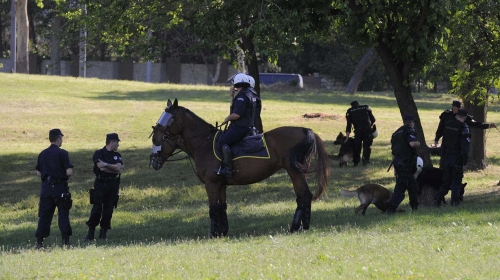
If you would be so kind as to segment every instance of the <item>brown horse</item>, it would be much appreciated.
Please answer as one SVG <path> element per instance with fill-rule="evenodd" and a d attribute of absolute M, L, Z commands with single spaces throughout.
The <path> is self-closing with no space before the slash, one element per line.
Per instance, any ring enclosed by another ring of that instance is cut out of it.
<path fill-rule="evenodd" d="M 218 176 L 214 170 L 218 169 L 221 163 L 214 155 L 212 142 L 218 129 L 211 125 L 186 108 L 178 106 L 177 98 L 173 103 L 168 99 L 167 107 L 152 132 L 153 150 L 151 156 L 151 164 L 155 170 L 159 170 L 167 159 L 178 149 L 186 153 L 194 160 L 197 177 L 205 186 L 209 202 L 209 213 L 211 224 L 210 237 L 226 236 L 229 228 L 227 218 L 226 185 L 244 185 L 258 182 L 269 177 L 279 170 L 283 168 L 287 171 L 292 181 L 296 197 L 297 206 L 290 230 L 292 232 L 302 229 L 306 230 L 310 227 L 311 203 L 322 195 L 326 188 L 329 170 L 328 158 L 323 141 L 314 133 L 310 129 L 298 127 L 280 127 L 267 132 L 264 135 L 270 155 L 269 159 L 248 158 L 238 159 L 233 162 L 233 178 L 225 178 Z M 314 197 L 306 181 L 306 175 L 315 171 L 317 187 Z M 313 169 L 312 158 L 316 159 Z"/>

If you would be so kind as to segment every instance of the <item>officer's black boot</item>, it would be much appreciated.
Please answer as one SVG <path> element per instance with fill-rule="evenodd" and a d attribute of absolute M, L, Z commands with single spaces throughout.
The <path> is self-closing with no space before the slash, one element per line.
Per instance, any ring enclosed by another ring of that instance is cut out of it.
<path fill-rule="evenodd" d="M 37 237 L 36 249 L 39 250 L 44 248 L 43 243 L 44 238 L 42 237 Z"/>
<path fill-rule="evenodd" d="M 441 207 L 441 200 L 439 199 L 435 199 L 434 202 L 434 207 L 438 208 Z"/>
<path fill-rule="evenodd" d="M 88 241 L 92 241 L 94 240 L 95 228 L 96 227 L 89 227 L 87 236 L 83 239 L 83 241 L 88 242 Z"/>
<path fill-rule="evenodd" d="M 107 231 L 107 229 L 105 229 L 101 228 L 100 231 L 99 235 L 99 239 L 107 239 L 106 233 Z"/>
<path fill-rule="evenodd" d="M 387 209 L 386 214 L 390 216 L 391 215 L 395 214 L 397 209 L 397 207 L 393 207 L 392 205 L 389 205 Z"/>
<path fill-rule="evenodd" d="M 230 147 L 226 144 L 222 147 L 223 157 L 223 161 L 220 169 L 218 173 L 218 175 L 224 176 L 224 177 L 228 178 L 232 177 L 232 153 Z"/>

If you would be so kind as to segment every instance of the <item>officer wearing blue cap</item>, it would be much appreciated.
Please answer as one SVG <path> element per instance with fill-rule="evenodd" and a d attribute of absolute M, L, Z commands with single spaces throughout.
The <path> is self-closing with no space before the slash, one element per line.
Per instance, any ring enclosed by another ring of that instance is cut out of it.
<path fill-rule="evenodd" d="M 347 122 L 346 129 L 346 142 L 349 138 L 353 126 L 354 128 L 354 141 L 353 160 L 354 166 L 358 166 L 361 155 L 361 149 L 363 149 L 362 161 L 364 165 L 368 164 L 371 156 L 371 146 L 373 142 L 373 134 L 374 130 L 372 127 L 376 120 L 372 113 L 371 108 L 367 105 L 361 105 L 356 101 L 352 101 L 351 106 L 346 113 L 346 118 Z"/>
<path fill-rule="evenodd" d="M 72 174 L 74 167 L 70 161 L 68 152 L 61 148 L 63 141 L 63 134 L 60 129 L 51 129 L 49 133 L 50 146 L 39 154 L 36 167 L 35 167 L 37 175 L 42 179 L 38 215 L 38 226 L 35 235 L 37 239 L 36 249 L 42 249 L 44 239 L 50 235 L 50 227 L 56 206 L 58 210 L 58 224 L 62 237 L 63 245 L 69 246 L 69 238 L 72 234 L 72 230 L 69 219 L 69 211 L 72 206 L 72 202 L 67 181 Z"/>
<path fill-rule="evenodd" d="M 447 194 L 451 185 L 451 206 L 458 206 L 463 198 L 463 189 L 462 184 L 463 172 L 465 171 L 467 163 L 470 144 L 470 134 L 468 125 L 465 122 L 468 116 L 467 111 L 463 109 L 459 109 L 454 120 L 450 121 L 445 125 L 443 139 L 441 147 L 443 157 L 445 162 L 442 180 L 442 184 L 438 192 L 435 197 L 435 206 L 439 207 L 444 198 Z"/>
<path fill-rule="evenodd" d="M 120 175 L 124 167 L 121 156 L 117 151 L 120 140 L 117 133 L 111 133 L 106 135 L 106 146 L 94 153 L 93 158 L 94 165 L 93 170 L 96 176 L 94 183 L 94 188 L 90 190 L 90 201 L 93 205 L 89 219 L 86 223 L 89 227 L 87 236 L 84 239 L 84 241 L 90 241 L 94 240 L 95 229 L 100 223 L 100 230 L 99 239 L 107 239 L 107 230 L 111 229 L 111 221 L 113 212 L 113 208 L 117 207 L 119 196 Z"/>
<path fill-rule="evenodd" d="M 394 132 L 391 139 L 391 147 L 396 178 L 396 185 L 394 189 L 394 193 L 388 205 L 387 214 L 391 215 L 395 213 L 398 206 L 404 199 L 406 190 L 408 190 L 409 199 L 412 210 L 417 210 L 418 206 L 417 183 L 413 175 L 416 171 L 417 159 L 416 149 L 420 146 L 414 126 L 416 119 L 414 115 L 405 113 L 403 117 L 404 125 Z"/>

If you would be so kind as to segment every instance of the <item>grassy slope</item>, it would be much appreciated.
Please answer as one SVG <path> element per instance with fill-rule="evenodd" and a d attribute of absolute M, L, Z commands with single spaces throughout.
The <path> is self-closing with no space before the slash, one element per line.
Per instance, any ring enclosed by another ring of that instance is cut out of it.
<path fill-rule="evenodd" d="M 0 74 L 0 136 L 2 140 L 0 151 L 0 278 L 98 278 L 102 277 L 139 278 L 317 278 L 321 279 L 342 278 L 495 278 L 500 272 L 497 263 L 500 248 L 497 176 L 500 164 L 498 133 L 494 130 L 487 132 L 489 168 L 481 172 L 467 173 L 464 179 L 468 184 L 465 204 L 461 208 L 425 209 L 388 218 L 372 206 L 365 217 L 352 215 L 358 200 L 339 198 L 340 187 L 355 187 L 367 182 L 380 183 L 392 189 L 394 185 L 392 174 L 386 172 L 390 154 L 390 134 L 402 124 L 392 93 L 359 93 L 355 98 L 362 104 L 369 104 L 373 109 L 380 133 L 374 143 L 372 167 L 338 169 L 334 164 L 327 192 L 322 200 L 313 204 L 312 229 L 304 234 L 286 234 L 295 206 L 293 191 L 286 173 L 280 172 L 260 183 L 248 186 L 231 186 L 228 190 L 230 237 L 222 240 L 206 240 L 209 224 L 205 190 L 193 174 L 192 166 L 186 161 L 170 163 L 157 173 L 147 167 L 151 145 L 149 134 L 169 98 L 179 98 L 179 104 L 188 108 L 210 123 L 221 122 L 228 112 L 228 93 L 226 88 L 195 86 L 187 86 L 26 75 Z M 37 154 L 48 145 L 48 130 L 58 126 L 66 136 L 63 148 L 69 151 L 76 171 L 70 182 L 75 204 L 71 214 L 74 250 L 63 250 L 59 247 L 60 237 L 55 218 L 46 252 L 33 251 L 36 224 L 39 183 L 34 171 Z M 263 122 L 266 130 L 283 125 L 309 126 L 325 140 L 329 153 L 334 154 L 339 150 L 332 143 L 338 132 L 345 129 L 344 113 L 353 97 L 342 93 L 303 91 L 291 93 L 263 93 Z M 123 191 L 108 240 L 89 245 L 80 244 L 77 240 L 85 235 L 85 223 L 90 209 L 86 192 L 92 185 L 91 157 L 94 150 L 104 146 L 105 133 L 117 132 L 122 140 L 120 150 L 126 165 L 122 180 Z M 415 98 L 429 143 L 433 138 L 440 112 L 451 104 L 452 96 L 440 94 L 416 94 Z M 317 112 L 332 114 L 328 119 L 303 119 L 302 114 Z M 498 105 L 491 105 L 487 121 L 499 123 Z M 409 209 L 405 200 L 402 207 Z"/>

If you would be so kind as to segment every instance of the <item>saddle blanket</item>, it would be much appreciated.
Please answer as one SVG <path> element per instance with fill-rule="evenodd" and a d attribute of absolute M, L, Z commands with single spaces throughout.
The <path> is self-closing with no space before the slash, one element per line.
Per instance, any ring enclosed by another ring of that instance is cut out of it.
<path fill-rule="evenodd" d="M 244 138 L 230 147 L 233 155 L 233 161 L 238 159 L 247 158 L 252 158 L 269 159 L 270 156 L 266 142 L 263 134 L 258 134 L 256 135 L 244 137 Z M 213 146 L 214 154 L 216 158 L 220 161 L 222 161 L 222 151 L 218 144 L 218 140 L 223 133 L 219 130 L 214 137 Z"/>

